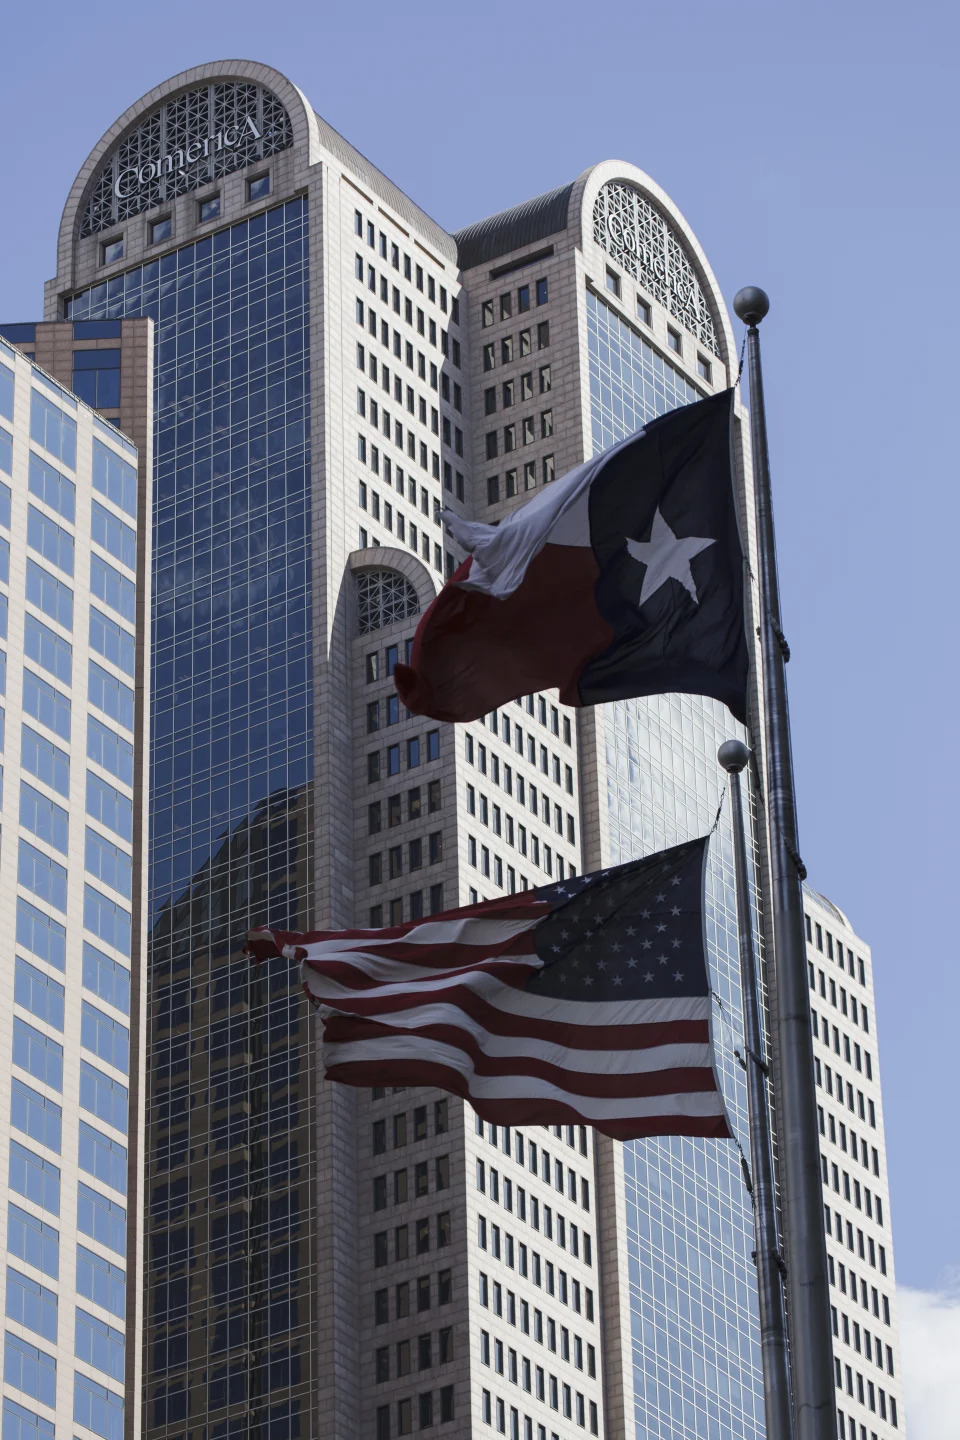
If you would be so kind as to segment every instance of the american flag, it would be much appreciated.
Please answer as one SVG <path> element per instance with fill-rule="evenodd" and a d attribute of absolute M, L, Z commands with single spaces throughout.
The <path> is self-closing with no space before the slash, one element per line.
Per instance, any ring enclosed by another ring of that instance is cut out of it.
<path fill-rule="evenodd" d="M 249 932 L 248 952 L 259 960 L 281 955 L 300 962 L 305 991 L 321 1009 L 324 1027 L 323 1058 L 326 1078 L 358 1086 L 431 1085 L 466 1098 L 483 1120 L 503 1124 L 586 1123 L 619 1140 L 670 1134 L 727 1137 L 731 1134 L 716 1072 L 711 1032 L 711 1001 L 704 938 L 704 873 L 708 839 L 701 838 L 625 865 L 386 929 L 295 933 L 261 929 Z"/>

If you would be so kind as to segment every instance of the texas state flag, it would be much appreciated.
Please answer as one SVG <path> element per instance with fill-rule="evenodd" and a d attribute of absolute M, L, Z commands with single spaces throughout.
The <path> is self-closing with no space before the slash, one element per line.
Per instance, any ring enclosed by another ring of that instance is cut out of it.
<path fill-rule="evenodd" d="M 734 495 L 731 442 L 733 390 L 659 416 L 631 437 L 563 476 L 495 526 L 465 521 L 445 512 L 447 529 L 469 554 L 419 621 L 409 664 L 395 666 L 395 688 L 409 710 L 445 721 L 470 721 L 519 696 L 556 686 L 564 703 L 579 706 L 659 693 L 684 692 L 716 697 L 745 721 L 748 664 L 743 595 L 743 562 Z"/>

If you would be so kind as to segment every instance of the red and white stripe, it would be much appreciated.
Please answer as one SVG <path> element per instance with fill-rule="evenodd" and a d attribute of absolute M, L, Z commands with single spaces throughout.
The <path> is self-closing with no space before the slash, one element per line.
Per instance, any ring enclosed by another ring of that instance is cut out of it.
<path fill-rule="evenodd" d="M 528 894 L 469 911 L 451 912 L 392 929 L 299 935 L 264 931 L 251 933 L 249 949 L 255 954 L 277 953 L 300 962 L 305 991 L 320 1008 L 324 1027 L 323 1058 L 326 1078 L 354 1085 L 432 1085 L 468 1099 L 481 1117 L 496 1124 L 587 1123 L 620 1140 L 664 1133 L 726 1137 L 730 1132 L 712 1058 L 709 997 L 579 1003 L 525 991 L 525 984 L 544 964 L 534 951 L 532 933 L 552 907 Z"/>

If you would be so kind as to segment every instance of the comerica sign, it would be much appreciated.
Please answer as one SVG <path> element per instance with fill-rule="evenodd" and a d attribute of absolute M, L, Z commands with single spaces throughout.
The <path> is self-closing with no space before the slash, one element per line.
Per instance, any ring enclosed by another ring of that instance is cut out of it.
<path fill-rule="evenodd" d="M 187 170 L 223 150 L 234 150 L 247 135 L 258 141 L 263 139 L 253 117 L 247 113 L 240 124 L 231 124 L 217 132 L 215 136 L 193 141 L 183 148 L 168 152 L 158 160 L 151 160 L 139 166 L 131 166 L 121 170 L 113 184 L 113 193 L 120 200 L 128 199 L 139 189 L 163 175 L 184 174 Z"/>
<path fill-rule="evenodd" d="M 98 170 L 81 213 L 80 238 L 99 234 L 140 213 L 164 205 L 180 195 L 288 148 L 292 143 L 292 125 L 281 101 L 264 87 L 248 82 L 217 82 L 180 92 L 148 115 L 113 148 Z"/>

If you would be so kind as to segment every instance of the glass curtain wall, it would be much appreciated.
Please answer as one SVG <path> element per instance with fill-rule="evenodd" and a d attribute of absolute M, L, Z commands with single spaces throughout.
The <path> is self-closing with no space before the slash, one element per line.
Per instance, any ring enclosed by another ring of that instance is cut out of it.
<path fill-rule="evenodd" d="M 312 1337 L 311 1021 L 295 974 L 282 967 L 256 975 L 240 953 L 250 923 L 303 929 L 310 918 L 311 757 L 309 352 L 306 200 L 301 197 L 74 296 L 66 311 L 75 320 L 151 315 L 156 323 L 156 376 L 149 988 L 146 1433 L 219 1437 L 269 1434 L 275 1440 L 309 1431 Z"/>
<path fill-rule="evenodd" d="M 624 1144 L 628 1259 L 632 1331 L 637 1440 L 760 1440 L 764 1432 L 751 1209 L 735 1144 L 677 1137 Z M 716 752 L 723 739 L 746 734 L 720 703 L 707 698 L 681 695 L 622 701 L 606 706 L 600 804 L 606 806 L 612 864 L 620 863 L 710 831 L 722 796 Z M 593 450 L 614 444 L 658 414 L 701 398 L 688 381 L 590 291 L 587 306 Z M 732 837 L 726 807 L 710 847 L 707 902 L 707 936 L 715 1003 L 714 1022 L 725 1099 L 742 1146 L 748 1150 L 745 1085 L 733 1051 L 742 1034 Z"/>

